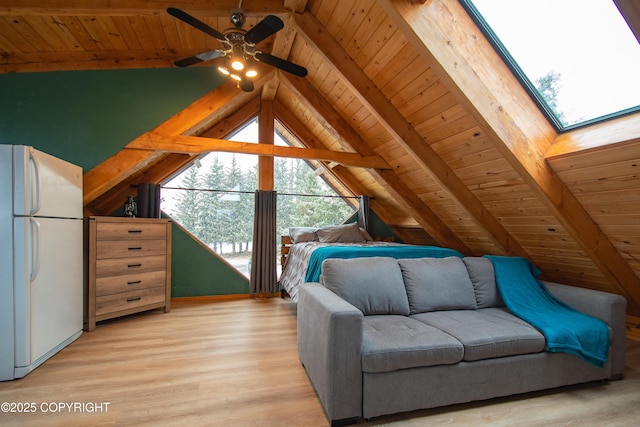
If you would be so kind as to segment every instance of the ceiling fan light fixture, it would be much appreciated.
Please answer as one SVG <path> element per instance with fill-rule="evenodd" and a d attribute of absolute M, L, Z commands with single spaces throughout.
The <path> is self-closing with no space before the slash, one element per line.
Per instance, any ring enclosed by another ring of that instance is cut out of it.
<path fill-rule="evenodd" d="M 218 66 L 218 71 L 225 75 L 230 75 L 230 73 L 228 69 L 224 66 Z"/>
<path fill-rule="evenodd" d="M 241 81 L 242 79 L 241 77 L 236 74 L 231 73 L 230 76 L 233 79 L 237 81 Z"/>
<path fill-rule="evenodd" d="M 237 71 L 241 71 L 244 70 L 245 66 L 244 62 L 240 59 L 235 58 L 234 60 L 232 57 L 231 64 L 230 63 L 231 67 L 232 68 Z"/>
<path fill-rule="evenodd" d="M 258 72 L 256 71 L 258 70 L 252 69 L 251 68 L 246 71 L 245 76 L 249 78 L 253 78 L 257 76 Z"/>

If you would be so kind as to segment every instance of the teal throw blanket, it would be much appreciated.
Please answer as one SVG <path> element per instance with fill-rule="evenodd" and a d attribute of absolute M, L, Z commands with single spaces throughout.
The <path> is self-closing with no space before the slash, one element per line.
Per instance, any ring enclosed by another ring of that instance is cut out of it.
<path fill-rule="evenodd" d="M 380 246 L 348 246 L 333 245 L 316 248 L 311 254 L 305 277 L 305 282 L 318 282 L 321 272 L 322 262 L 328 258 L 341 258 L 346 259 L 368 257 L 390 257 L 398 259 L 430 257 L 433 258 L 442 258 L 451 256 L 464 257 L 461 253 L 452 249 L 433 246 L 396 245 Z"/>
<path fill-rule="evenodd" d="M 605 322 L 577 311 L 556 298 L 548 290 L 537 278 L 540 274 L 539 270 L 524 258 L 516 257 L 484 256 L 491 260 L 494 266 L 496 281 L 498 288 L 507 308 L 518 317 L 524 320 L 539 330 L 545 337 L 547 344 L 547 349 L 552 352 L 566 352 L 577 356 L 588 362 L 600 367 L 607 361 L 609 344 L 609 330 Z"/>

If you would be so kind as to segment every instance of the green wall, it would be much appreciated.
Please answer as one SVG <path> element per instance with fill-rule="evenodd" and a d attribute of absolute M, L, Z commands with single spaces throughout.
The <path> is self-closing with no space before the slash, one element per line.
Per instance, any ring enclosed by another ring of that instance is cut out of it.
<path fill-rule="evenodd" d="M 180 227 L 174 223 L 172 227 L 172 297 L 179 297 L 237 294 L 249 294 L 249 280 L 235 269 L 230 267 L 221 259 L 214 255 L 198 241 L 194 239 Z"/>
<path fill-rule="evenodd" d="M 219 85 L 222 81 L 210 67 L 187 68 L 58 72 L 38 73 L 0 74 L 0 144 L 29 145 L 78 165 L 86 172 L 119 151 L 128 143 L 143 133 L 152 129 Z M 212 295 L 248 293 L 248 280 L 213 255 L 174 224 L 173 229 L 172 296 Z"/>

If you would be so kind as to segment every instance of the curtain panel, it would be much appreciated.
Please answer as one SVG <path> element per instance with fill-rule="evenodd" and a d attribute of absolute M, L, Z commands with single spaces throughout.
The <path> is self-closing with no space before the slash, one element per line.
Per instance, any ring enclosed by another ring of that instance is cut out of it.
<path fill-rule="evenodd" d="M 358 225 L 368 231 L 369 231 L 369 217 L 370 213 L 369 200 L 369 196 L 365 195 L 360 195 L 359 199 L 358 218 Z"/>
<path fill-rule="evenodd" d="M 250 281 L 250 293 L 254 294 L 269 293 L 277 292 L 277 273 L 276 269 L 277 255 L 276 214 L 277 191 L 269 191 L 257 190 L 255 193 L 255 210 L 252 251 Z"/>

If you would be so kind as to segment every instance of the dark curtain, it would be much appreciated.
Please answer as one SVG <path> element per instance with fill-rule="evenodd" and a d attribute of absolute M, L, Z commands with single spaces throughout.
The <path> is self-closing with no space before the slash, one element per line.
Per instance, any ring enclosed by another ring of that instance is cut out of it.
<path fill-rule="evenodd" d="M 368 231 L 369 231 L 369 196 L 365 195 L 361 195 L 359 199 L 358 220 L 358 225 Z"/>
<path fill-rule="evenodd" d="M 143 218 L 160 218 L 160 191 L 161 187 L 159 184 L 145 183 L 138 184 L 137 210 L 138 210 L 137 216 Z"/>
<path fill-rule="evenodd" d="M 255 193 L 255 210 L 253 240 L 250 279 L 250 290 L 251 294 L 270 293 L 277 292 L 276 253 L 277 246 L 276 229 L 276 208 L 277 192 L 257 190 Z"/>

